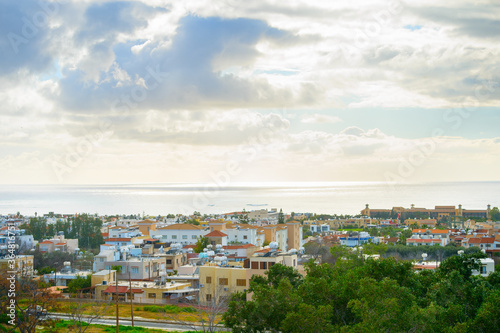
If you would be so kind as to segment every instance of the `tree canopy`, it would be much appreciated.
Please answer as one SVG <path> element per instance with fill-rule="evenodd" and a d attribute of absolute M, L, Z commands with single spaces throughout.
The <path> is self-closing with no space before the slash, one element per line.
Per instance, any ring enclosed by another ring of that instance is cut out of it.
<path fill-rule="evenodd" d="M 414 271 L 412 261 L 398 261 L 392 257 L 376 260 L 360 256 L 358 252 L 347 249 L 336 248 L 332 255 L 338 258 L 334 264 L 316 264 L 311 261 L 306 265 L 307 275 L 303 277 L 294 269 L 277 264 L 271 267 L 265 276 L 253 276 L 250 281 L 251 300 L 247 300 L 247 293 L 237 293 L 232 296 L 227 312 L 223 316 L 226 325 L 234 332 L 384 332 L 498 332 L 500 325 L 500 275 L 495 273 L 486 278 L 472 275 L 472 270 L 479 268 L 479 259 L 484 255 L 480 252 L 452 256 L 444 260 L 437 271 Z"/>

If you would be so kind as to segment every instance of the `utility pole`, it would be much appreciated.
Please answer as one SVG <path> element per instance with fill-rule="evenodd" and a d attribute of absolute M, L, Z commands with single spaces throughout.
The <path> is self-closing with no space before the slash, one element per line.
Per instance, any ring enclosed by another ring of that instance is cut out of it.
<path fill-rule="evenodd" d="M 116 333 L 119 333 L 119 310 L 118 293 L 118 271 L 116 271 L 115 274 L 116 278 L 115 282 L 116 288 L 116 324 Z"/>
<path fill-rule="evenodd" d="M 129 270 L 129 280 L 130 296 L 131 313 L 131 319 L 132 327 L 134 327 L 134 323 L 133 308 L 132 291 L 131 278 L 131 274 Z"/>

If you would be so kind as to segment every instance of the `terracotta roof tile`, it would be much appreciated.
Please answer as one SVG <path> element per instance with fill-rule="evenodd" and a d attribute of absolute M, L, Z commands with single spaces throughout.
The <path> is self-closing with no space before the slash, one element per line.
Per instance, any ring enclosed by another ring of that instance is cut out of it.
<path fill-rule="evenodd" d="M 255 245 L 251 244 L 245 244 L 243 245 L 227 245 L 222 247 L 225 249 L 235 249 L 246 248 L 255 247 Z"/>
<path fill-rule="evenodd" d="M 198 226 L 191 224 L 183 223 L 185 224 L 174 224 L 168 225 L 158 229 L 165 230 L 203 230 L 204 228 L 200 226 Z"/>
<path fill-rule="evenodd" d="M 228 235 L 218 230 L 215 230 L 205 235 L 205 237 L 227 237 Z"/>

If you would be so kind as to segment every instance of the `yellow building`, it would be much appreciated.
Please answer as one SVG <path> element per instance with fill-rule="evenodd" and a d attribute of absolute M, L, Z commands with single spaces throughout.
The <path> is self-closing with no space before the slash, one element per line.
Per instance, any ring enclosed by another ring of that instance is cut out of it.
<path fill-rule="evenodd" d="M 117 296 L 120 301 L 130 301 L 130 295 L 132 295 L 132 299 L 134 303 L 159 304 L 166 304 L 171 300 L 172 300 L 195 293 L 195 289 L 191 288 L 191 283 L 183 281 L 175 282 L 155 282 L 133 281 L 131 282 L 124 280 L 118 282 L 118 289 L 116 283 L 106 284 L 97 284 L 92 286 L 95 288 L 95 298 L 98 300 L 103 300 L 116 299 Z M 132 288 L 130 290 L 130 283 Z"/>
<path fill-rule="evenodd" d="M 249 274 L 249 270 L 241 267 L 227 267 L 211 265 L 211 266 L 208 265 L 199 267 L 200 284 L 199 287 L 199 300 L 201 304 L 216 301 L 224 301 L 232 293 L 237 291 L 242 292 L 247 289 L 250 276 Z"/>
<path fill-rule="evenodd" d="M 102 271 L 92 274 L 91 279 L 91 286 L 94 287 L 97 285 L 112 285 L 116 283 L 116 270 L 102 270 Z"/>
<path fill-rule="evenodd" d="M 436 219 L 406 219 L 404 222 L 405 225 L 408 226 L 415 224 L 419 227 L 421 227 L 425 225 L 429 227 L 435 227 L 437 223 Z"/>
<path fill-rule="evenodd" d="M 145 221 L 138 222 L 137 224 L 139 231 L 143 234 L 141 235 L 150 237 L 150 231 L 155 231 L 156 229 L 156 222 L 151 220 L 143 220 Z"/>
<path fill-rule="evenodd" d="M 0 271 L 9 271 L 16 272 L 17 275 L 24 276 L 33 276 L 34 259 L 34 255 L 19 255 L 12 259 L 0 259 Z"/>
<path fill-rule="evenodd" d="M 288 249 L 294 249 L 299 250 L 302 245 L 302 227 L 299 221 L 292 221 L 286 223 L 287 228 L 288 232 Z"/>

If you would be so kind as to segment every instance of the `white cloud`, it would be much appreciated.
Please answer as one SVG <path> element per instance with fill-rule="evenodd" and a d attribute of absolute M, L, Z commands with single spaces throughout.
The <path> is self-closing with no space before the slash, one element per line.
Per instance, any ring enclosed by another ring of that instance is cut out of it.
<path fill-rule="evenodd" d="M 315 113 L 315 114 L 303 116 L 301 122 L 307 124 L 323 124 L 328 123 L 332 124 L 337 123 L 343 121 L 339 117 L 322 114 Z"/>
<path fill-rule="evenodd" d="M 95 149 L 66 179 L 76 182 L 104 181 L 106 177 L 124 182 L 131 177 L 141 182 L 141 161 L 160 161 L 158 166 L 148 165 L 148 179 L 158 177 L 166 181 L 177 179 L 204 178 L 204 167 L 217 171 L 232 155 L 244 161 L 254 156 L 244 176 L 265 175 L 274 167 L 281 166 L 272 176 L 305 177 L 303 170 L 313 168 L 316 177 L 345 177 L 380 178 L 384 168 L 393 168 L 401 159 L 422 145 L 429 133 L 415 135 L 410 127 L 405 137 L 382 133 L 379 123 L 393 120 L 378 118 L 378 111 L 389 108 L 406 109 L 453 108 L 471 105 L 479 110 L 467 120 L 477 120 L 478 134 L 482 117 L 480 107 L 497 107 L 500 99 L 500 69 L 497 61 L 500 48 L 497 44 L 500 6 L 492 1 L 458 1 L 437 5 L 432 0 L 416 3 L 400 2 L 401 7 L 393 8 L 386 1 L 370 0 L 360 2 L 294 1 L 284 3 L 262 0 L 248 2 L 198 0 L 185 2 L 161 0 L 116 2 L 91 0 L 61 3 L 58 13 L 49 16 L 49 24 L 41 28 L 15 51 L 5 36 L 12 32 L 22 34 L 22 18 L 41 10 L 37 1 L 3 2 L 0 11 L 10 14 L 0 27 L 0 130 L 3 169 L 10 171 L 0 176 L 0 182 L 54 179 L 43 172 L 34 177 L 20 177 L 33 156 L 62 156 L 106 121 L 111 123 L 113 135 Z M 428 158 L 420 176 L 433 178 L 432 167 L 442 171 L 439 162 L 459 165 L 468 155 L 485 165 L 494 165 L 498 160 L 498 142 L 491 138 L 436 137 L 436 151 Z M 353 120 L 336 111 L 373 110 L 365 119 Z M 499 178 L 492 172 L 481 172 L 481 177 Z M 115 166 L 120 159 L 129 166 Z"/>

